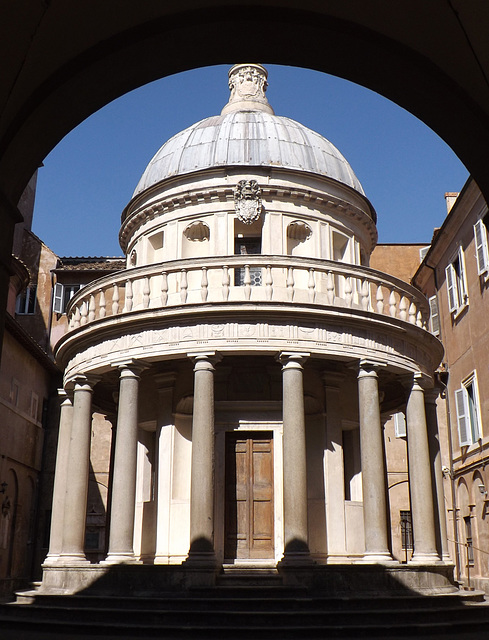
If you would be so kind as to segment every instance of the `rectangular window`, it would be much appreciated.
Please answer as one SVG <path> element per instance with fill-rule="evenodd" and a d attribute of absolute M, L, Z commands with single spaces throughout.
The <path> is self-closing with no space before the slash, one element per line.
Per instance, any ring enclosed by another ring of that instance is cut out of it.
<path fill-rule="evenodd" d="M 482 436 L 482 432 L 480 416 L 480 408 L 476 376 L 475 371 L 471 376 L 462 383 L 462 387 L 455 391 L 455 403 L 460 444 L 462 446 L 468 446 L 477 442 Z"/>
<path fill-rule="evenodd" d="M 31 315 L 35 313 L 36 305 L 36 301 L 37 285 L 30 285 L 17 297 L 16 306 L 16 313 L 20 315 Z"/>
<path fill-rule="evenodd" d="M 463 252 L 461 247 L 459 247 L 456 257 L 446 268 L 446 274 L 449 312 L 460 312 L 468 303 L 468 296 L 466 280 L 464 257 Z"/>
<path fill-rule="evenodd" d="M 407 433 L 406 428 L 406 422 L 404 413 L 400 412 L 394 414 L 394 418 L 395 434 L 396 438 L 406 437 Z"/>
<path fill-rule="evenodd" d="M 32 390 L 31 395 L 31 399 L 30 414 L 33 419 L 37 421 L 38 419 L 38 415 L 39 399 L 38 395 L 34 392 Z"/>
<path fill-rule="evenodd" d="M 247 238 L 239 236 L 235 238 L 235 255 L 255 255 L 261 253 L 261 237 L 249 237 Z M 261 286 L 262 282 L 262 271 L 261 267 L 250 267 L 249 270 L 251 286 Z M 245 268 L 235 269 L 235 286 L 244 286 L 245 282 L 246 271 Z"/>
<path fill-rule="evenodd" d="M 476 249 L 476 256 L 478 271 L 478 275 L 488 274 L 489 270 L 489 259 L 488 236 L 486 224 L 487 220 L 487 213 L 485 218 L 478 220 L 474 226 L 474 233 Z"/>
<path fill-rule="evenodd" d="M 65 313 L 68 304 L 71 299 L 84 285 L 80 284 L 64 284 L 56 283 L 54 290 L 53 305 L 53 309 L 55 313 L 61 314 Z"/>
<path fill-rule="evenodd" d="M 471 517 L 469 516 L 464 517 L 466 542 L 467 564 L 470 566 L 474 566 L 473 542 L 472 537 Z"/>
<path fill-rule="evenodd" d="M 411 511 L 407 510 L 401 510 L 400 513 L 401 540 L 402 544 L 402 549 L 406 551 L 409 550 L 413 550 L 413 539 L 412 520 Z"/>
<path fill-rule="evenodd" d="M 11 404 L 15 406 L 18 406 L 19 395 L 20 385 L 19 381 L 12 377 L 11 384 L 9 398 Z"/>
<path fill-rule="evenodd" d="M 430 318 L 430 330 L 433 335 L 438 336 L 440 335 L 440 320 L 438 306 L 437 296 L 435 295 L 429 298 Z"/>

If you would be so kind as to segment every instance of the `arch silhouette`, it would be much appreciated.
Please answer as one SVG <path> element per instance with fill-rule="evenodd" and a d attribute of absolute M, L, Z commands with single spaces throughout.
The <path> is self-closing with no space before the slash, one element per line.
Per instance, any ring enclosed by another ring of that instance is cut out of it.
<path fill-rule="evenodd" d="M 0 309 L 4 309 L 13 224 L 20 218 L 15 204 L 32 174 L 52 148 L 87 116 L 117 97 L 152 80 L 192 68 L 241 60 L 256 60 L 309 68 L 346 78 L 378 92 L 417 116 L 447 142 L 472 174 L 483 192 L 489 200 L 489 173 L 486 166 L 489 143 L 489 60 L 478 53 L 485 51 L 486 27 L 489 22 L 489 4 L 450 0 L 445 3 L 387 3 L 383 0 L 317 3 L 312 0 L 274 0 L 273 4 L 208 0 L 181 0 L 178 4 L 149 0 L 143 3 L 122 3 L 115 1 L 75 3 L 22 1 L 5 8 L 0 27 L 0 53 L 3 62 L 0 83 L 0 220 L 3 232 L 0 244 Z"/>

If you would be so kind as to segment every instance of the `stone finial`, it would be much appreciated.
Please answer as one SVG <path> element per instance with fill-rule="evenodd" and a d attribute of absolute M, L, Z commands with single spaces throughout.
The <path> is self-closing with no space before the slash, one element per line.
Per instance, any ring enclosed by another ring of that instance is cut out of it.
<path fill-rule="evenodd" d="M 262 111 L 273 115 L 274 112 L 265 95 L 266 89 L 268 85 L 267 80 L 268 72 L 261 64 L 236 64 L 229 71 L 229 86 L 231 93 L 229 101 L 222 110 L 221 115 L 236 111 Z"/>

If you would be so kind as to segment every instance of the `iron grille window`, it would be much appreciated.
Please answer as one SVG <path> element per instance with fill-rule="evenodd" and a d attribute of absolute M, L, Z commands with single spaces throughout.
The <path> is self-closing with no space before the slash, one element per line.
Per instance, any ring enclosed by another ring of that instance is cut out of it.
<path fill-rule="evenodd" d="M 411 511 L 404 510 L 403 512 L 401 509 L 400 514 L 401 538 L 403 550 L 413 550 L 414 546 L 413 543 L 413 539 L 412 518 Z"/>

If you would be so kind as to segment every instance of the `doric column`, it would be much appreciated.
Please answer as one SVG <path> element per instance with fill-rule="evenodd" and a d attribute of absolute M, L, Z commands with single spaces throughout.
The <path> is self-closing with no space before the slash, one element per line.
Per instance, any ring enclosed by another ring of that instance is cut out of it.
<path fill-rule="evenodd" d="M 290 353 L 282 352 L 279 358 L 282 364 L 283 388 L 283 429 L 284 527 L 284 561 L 288 564 L 311 562 L 308 541 L 308 528 L 306 448 L 304 401 L 303 384 L 303 364 L 309 355 L 304 353 Z"/>
<path fill-rule="evenodd" d="M 49 551 L 46 557 L 44 564 L 49 565 L 56 563 L 62 551 L 63 535 L 63 528 L 66 488 L 69 480 L 68 469 L 68 459 L 69 455 L 71 431 L 73 419 L 73 404 L 71 394 L 67 393 L 64 389 L 58 389 L 58 395 L 61 403 L 60 408 L 58 437 L 55 472 L 52 503 L 51 525 L 50 532 Z"/>
<path fill-rule="evenodd" d="M 452 563 L 448 548 L 447 525 L 441 456 L 436 403 L 439 393 L 437 388 L 425 390 L 425 405 L 428 435 L 428 440 L 432 473 L 432 484 L 435 488 L 434 499 L 435 519 L 436 531 L 439 537 L 438 551 L 443 561 L 448 563 Z"/>
<path fill-rule="evenodd" d="M 87 562 L 84 551 L 84 546 L 89 470 L 92 413 L 92 398 L 93 388 L 98 378 L 81 375 L 75 379 L 73 398 L 73 416 L 68 461 L 68 480 L 66 486 L 65 503 L 63 525 L 63 540 L 60 560 L 63 564 L 80 563 Z"/>
<path fill-rule="evenodd" d="M 213 353 L 189 354 L 194 362 L 194 392 L 192 436 L 191 483 L 190 514 L 190 546 L 187 562 L 193 562 L 203 565 L 215 566 L 216 561 L 214 547 L 214 370 L 214 363 L 220 358 Z"/>
<path fill-rule="evenodd" d="M 363 561 L 368 562 L 382 563 L 393 562 L 389 549 L 386 492 L 386 471 L 383 442 L 383 432 L 381 423 L 378 385 L 377 364 L 362 359 L 359 366 L 358 383 L 360 435 L 365 541 L 365 552 Z"/>
<path fill-rule="evenodd" d="M 168 563 L 169 552 L 171 493 L 171 462 L 172 458 L 173 404 L 173 396 L 176 372 L 166 372 L 154 376 L 158 397 L 156 440 L 156 542 L 155 563 Z"/>
<path fill-rule="evenodd" d="M 328 562 L 339 562 L 346 561 L 347 557 L 345 529 L 345 494 L 343 448 L 343 438 L 340 403 L 340 387 L 345 377 L 344 373 L 334 370 L 323 372 L 323 377 L 325 392 L 326 416 L 326 445 L 324 453 L 324 468 L 326 487 L 326 515 Z"/>
<path fill-rule="evenodd" d="M 440 561 L 436 548 L 435 519 L 433 504 L 433 489 L 426 419 L 424 391 L 420 384 L 421 375 L 416 374 L 413 378 L 412 386 L 407 403 L 406 417 L 408 440 L 409 478 L 414 544 L 414 553 L 410 562 L 421 564 Z"/>
<path fill-rule="evenodd" d="M 135 561 L 133 545 L 136 489 L 137 454 L 138 432 L 138 416 L 139 374 L 143 366 L 135 361 L 118 365 L 120 375 L 119 396 L 113 472 L 110 518 L 109 547 L 106 563 L 112 564 Z"/>

